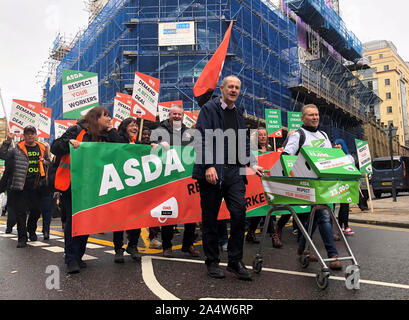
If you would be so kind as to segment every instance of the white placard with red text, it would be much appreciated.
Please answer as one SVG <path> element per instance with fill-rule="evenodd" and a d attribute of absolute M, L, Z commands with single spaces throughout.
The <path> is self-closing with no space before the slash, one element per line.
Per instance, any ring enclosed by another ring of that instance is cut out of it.
<path fill-rule="evenodd" d="M 135 104 L 131 110 L 130 116 L 139 118 L 151 121 L 155 121 L 157 112 L 158 101 L 160 85 L 160 80 L 156 78 L 135 71 L 134 85 L 133 90 L 132 97 L 135 101 Z"/>

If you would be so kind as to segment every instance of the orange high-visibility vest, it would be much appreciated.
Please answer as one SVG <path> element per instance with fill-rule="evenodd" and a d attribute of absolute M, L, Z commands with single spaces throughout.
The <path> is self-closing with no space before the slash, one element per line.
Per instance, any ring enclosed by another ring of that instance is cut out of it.
<path fill-rule="evenodd" d="M 25 142 L 24 140 L 18 143 L 18 148 L 20 148 L 26 155 L 28 158 L 28 152 L 26 148 Z M 39 146 L 42 159 L 43 158 L 44 158 L 46 147 L 42 144 L 37 141 L 34 142 Z M 43 177 L 45 176 L 45 172 L 43 164 L 40 160 L 38 163 L 39 165 L 39 169 L 41 177 Z"/>
<path fill-rule="evenodd" d="M 56 172 L 55 181 L 55 188 L 58 190 L 62 191 L 66 191 L 70 186 L 71 181 L 70 168 L 70 154 L 67 154 L 63 156 L 62 157 Z M 75 140 L 82 142 L 84 136 L 86 132 L 83 128 L 78 135 Z"/>

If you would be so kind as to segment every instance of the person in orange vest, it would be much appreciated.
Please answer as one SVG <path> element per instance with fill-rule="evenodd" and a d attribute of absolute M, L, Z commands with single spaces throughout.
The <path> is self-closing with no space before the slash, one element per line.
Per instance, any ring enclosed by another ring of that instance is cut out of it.
<path fill-rule="evenodd" d="M 29 125 L 24 128 L 23 133 L 24 139 L 18 143 L 16 147 L 10 149 L 13 136 L 9 134 L 2 146 L 0 152 L 0 158 L 7 157 L 11 163 L 12 169 L 8 179 L 9 199 L 14 209 L 17 223 L 18 241 L 17 248 L 22 248 L 27 246 L 28 237 L 32 241 L 37 241 L 36 229 L 38 220 L 41 214 L 41 201 L 42 197 L 41 190 L 41 186 L 45 185 L 46 171 L 49 164 L 49 159 L 44 145 L 37 141 L 37 129 L 33 126 Z M 27 220 L 27 212 L 30 213 Z"/>
<path fill-rule="evenodd" d="M 77 149 L 82 142 L 122 142 L 117 130 L 113 128 L 110 112 L 106 108 L 98 106 L 91 109 L 83 118 L 78 121 L 76 125 L 71 127 L 60 137 L 52 142 L 51 148 L 51 152 L 57 157 L 55 162 L 59 164 L 55 176 L 55 188 L 62 192 L 62 201 L 66 211 L 66 220 L 64 233 L 65 243 L 65 262 L 67 265 L 67 273 L 72 274 L 80 272 L 80 268 L 86 268 L 86 263 L 81 259 L 85 253 L 88 235 L 84 235 L 72 237 L 72 203 L 70 169 L 70 145 Z"/>

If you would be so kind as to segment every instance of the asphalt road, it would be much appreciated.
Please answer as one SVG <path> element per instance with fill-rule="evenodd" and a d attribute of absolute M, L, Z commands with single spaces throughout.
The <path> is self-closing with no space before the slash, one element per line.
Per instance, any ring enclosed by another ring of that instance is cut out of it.
<path fill-rule="evenodd" d="M 318 263 L 312 263 L 304 270 L 300 265 L 296 256 L 297 245 L 290 226 L 285 229 L 283 235 L 284 248 L 280 249 L 272 248 L 270 238 L 265 239 L 262 250 L 263 260 L 262 271 L 258 274 L 253 273 L 253 281 L 249 282 L 236 279 L 234 275 L 226 272 L 226 279 L 212 279 L 207 276 L 203 258 L 192 258 L 180 251 L 181 234 L 174 237 L 175 259 L 166 259 L 161 256 L 161 250 L 144 250 L 144 240 L 139 241 L 142 261 L 136 263 L 127 255 L 125 264 L 114 264 L 113 257 L 112 233 L 91 235 L 85 257 L 88 267 L 76 275 L 66 275 L 63 257 L 63 239 L 58 219 L 54 219 L 52 230 L 53 239 L 44 242 L 40 233 L 38 242 L 30 243 L 27 248 L 17 249 L 16 231 L 11 235 L 4 234 L 5 228 L 3 216 L 0 221 L 0 300 L 24 299 L 45 300 L 167 300 L 179 299 L 186 300 L 211 299 L 315 300 L 409 300 L 409 278 L 408 274 L 409 256 L 409 229 L 403 229 L 364 225 L 350 224 L 356 235 L 347 238 L 360 267 L 360 290 L 350 290 L 346 288 L 345 277 L 345 269 L 351 262 L 343 262 L 344 267 L 343 271 L 331 271 L 328 288 L 321 290 L 316 285 L 315 276 L 320 270 Z M 259 246 L 246 243 L 244 262 L 250 269 Z M 324 258 L 327 258 L 317 230 L 314 240 Z M 336 242 L 341 256 L 347 255 L 342 242 Z M 221 253 L 222 264 L 227 262 L 227 253 Z M 200 240 L 196 245 L 203 254 Z"/>

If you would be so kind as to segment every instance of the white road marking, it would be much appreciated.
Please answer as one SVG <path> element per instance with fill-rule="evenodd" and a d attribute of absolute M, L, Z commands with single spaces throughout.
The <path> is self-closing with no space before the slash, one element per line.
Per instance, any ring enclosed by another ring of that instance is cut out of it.
<path fill-rule="evenodd" d="M 169 292 L 163 287 L 161 285 L 157 280 L 154 274 L 153 266 L 152 261 L 153 256 L 143 256 L 141 261 L 142 277 L 147 287 L 157 296 L 162 300 L 181 300 Z"/>
<path fill-rule="evenodd" d="M 64 248 L 56 246 L 51 246 L 53 247 L 45 247 L 41 248 L 55 253 L 57 253 L 64 252 Z"/>
<path fill-rule="evenodd" d="M 34 242 L 31 241 L 27 243 L 29 244 L 29 245 L 37 247 L 44 246 L 49 246 L 49 244 L 47 243 L 42 242 L 38 241 L 34 241 Z"/>
<path fill-rule="evenodd" d="M 104 246 L 99 245 L 91 243 L 87 243 L 86 246 L 87 249 L 93 249 L 104 248 Z"/>
<path fill-rule="evenodd" d="M 157 280 L 154 274 L 152 259 L 172 261 L 194 263 L 200 264 L 204 264 L 204 261 L 200 260 L 177 258 L 170 258 L 151 256 L 142 256 L 142 275 L 145 283 L 152 292 L 161 299 L 166 300 L 181 300 L 175 296 L 164 288 Z M 311 273 L 301 272 L 279 269 L 267 268 L 263 267 L 261 272 L 271 272 L 299 276 L 314 278 L 316 277 L 316 273 Z M 360 279 L 360 284 L 367 284 L 388 287 L 403 289 L 409 290 L 409 285 L 393 283 Z M 344 277 L 330 276 L 329 279 L 334 280 L 346 282 Z M 221 266 L 227 266 L 227 263 L 220 263 Z M 252 270 L 252 266 L 245 266 L 250 270 Z M 210 298 L 201 298 L 204 299 L 212 299 Z"/>
<path fill-rule="evenodd" d="M 2 234 L 1 236 L 0 234 L 1 237 L 8 238 L 17 237 L 17 235 L 15 234 Z"/>
<path fill-rule="evenodd" d="M 82 260 L 86 261 L 91 260 L 95 260 L 99 258 L 90 255 L 84 254 L 82 258 Z"/>

